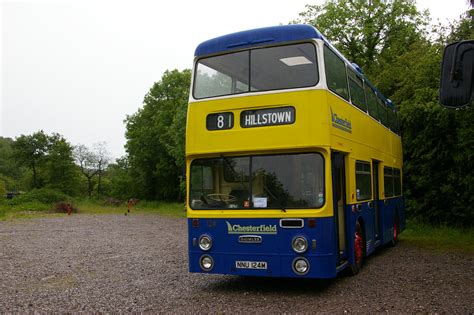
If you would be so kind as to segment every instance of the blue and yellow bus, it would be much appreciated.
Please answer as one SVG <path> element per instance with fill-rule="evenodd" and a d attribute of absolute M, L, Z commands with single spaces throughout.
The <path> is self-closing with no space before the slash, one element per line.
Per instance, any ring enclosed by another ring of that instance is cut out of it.
<path fill-rule="evenodd" d="M 356 275 L 366 257 L 385 244 L 395 244 L 399 234 L 405 227 L 404 203 L 402 196 L 402 147 L 396 109 L 367 79 L 359 67 L 347 61 L 316 28 L 308 25 L 287 25 L 244 31 L 205 41 L 196 48 L 186 130 L 187 208 L 189 243 L 189 271 L 194 272 L 251 276 L 333 278 L 345 268 Z"/>

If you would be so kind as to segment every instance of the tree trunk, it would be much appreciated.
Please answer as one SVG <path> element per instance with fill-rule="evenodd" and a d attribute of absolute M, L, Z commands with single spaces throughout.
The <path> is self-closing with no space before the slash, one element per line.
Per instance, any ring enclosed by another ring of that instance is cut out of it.
<path fill-rule="evenodd" d="M 92 175 L 91 177 L 87 176 L 86 175 L 88 182 L 88 197 L 91 198 L 92 196 L 93 185 L 92 184 Z"/>
<path fill-rule="evenodd" d="M 97 190 L 98 198 L 100 198 L 100 194 L 101 182 L 101 171 L 99 171 L 98 174 L 98 181 Z"/>
<path fill-rule="evenodd" d="M 35 166 L 35 164 L 36 163 L 32 162 L 33 179 L 33 187 L 36 188 L 37 188 L 37 174 Z"/>

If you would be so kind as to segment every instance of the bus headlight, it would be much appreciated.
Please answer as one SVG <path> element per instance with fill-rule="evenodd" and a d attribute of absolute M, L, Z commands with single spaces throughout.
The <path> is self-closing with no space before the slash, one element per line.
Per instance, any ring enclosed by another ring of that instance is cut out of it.
<path fill-rule="evenodd" d="M 293 238 L 292 243 L 292 247 L 295 252 L 300 254 L 305 252 L 308 248 L 308 243 L 305 237 L 301 236 L 296 236 L 298 237 Z"/>
<path fill-rule="evenodd" d="M 303 257 L 298 257 L 293 260 L 293 262 L 292 266 L 294 272 L 299 275 L 304 275 L 308 273 L 310 269 L 310 265 L 307 259 Z"/>
<path fill-rule="evenodd" d="M 210 250 L 212 246 L 212 240 L 210 236 L 206 235 L 201 235 L 198 243 L 201 250 L 206 251 Z"/>
<path fill-rule="evenodd" d="M 200 259 L 200 266 L 204 271 L 208 271 L 212 269 L 214 264 L 213 260 L 211 256 L 203 255 Z"/>

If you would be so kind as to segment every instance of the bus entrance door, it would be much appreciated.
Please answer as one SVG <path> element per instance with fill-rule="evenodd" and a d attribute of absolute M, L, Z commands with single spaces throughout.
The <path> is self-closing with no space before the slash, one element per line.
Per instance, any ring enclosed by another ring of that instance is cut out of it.
<path fill-rule="evenodd" d="M 379 166 L 379 162 L 374 160 L 372 162 L 372 166 L 373 170 L 372 171 L 373 176 L 374 196 L 373 205 L 372 205 L 374 212 L 374 226 L 375 240 L 380 240 L 380 215 L 379 194 L 379 178 L 378 174 Z"/>
<path fill-rule="evenodd" d="M 345 196 L 345 180 L 344 157 L 343 153 L 333 152 L 331 157 L 332 163 L 333 198 L 336 234 L 339 257 L 339 264 L 343 263 L 347 259 L 346 236 L 346 226 L 345 203 L 346 203 Z"/>

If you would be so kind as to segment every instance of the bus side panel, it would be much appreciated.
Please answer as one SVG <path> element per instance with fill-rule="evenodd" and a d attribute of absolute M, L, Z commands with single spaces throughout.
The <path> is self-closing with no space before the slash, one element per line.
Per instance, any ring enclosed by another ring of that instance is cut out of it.
<path fill-rule="evenodd" d="M 379 206 L 381 210 L 382 216 L 382 243 L 385 244 L 393 240 L 393 235 L 394 221 L 397 216 L 398 220 L 399 228 L 400 232 L 404 230 L 406 224 L 404 202 L 404 197 L 396 197 L 379 201 Z"/>
<path fill-rule="evenodd" d="M 316 218 L 316 227 L 309 227 L 308 219 L 304 219 L 304 228 L 281 228 L 279 219 L 248 219 L 244 218 L 216 219 L 199 219 L 199 226 L 193 226 L 193 219 L 188 219 L 189 272 L 226 274 L 249 276 L 304 277 L 309 278 L 336 278 L 336 254 L 335 224 L 333 216 L 325 218 Z M 306 275 L 300 276 L 295 273 L 292 268 L 293 262 L 298 257 L 305 257 L 310 264 L 310 270 Z M 295 236 L 304 236 L 308 241 L 309 249 L 304 253 L 298 254 L 293 251 L 291 243 Z M 267 262 L 267 269 L 249 269 L 237 268 L 236 261 Z M 205 234 L 212 238 L 213 244 L 210 250 L 206 251 L 201 250 L 198 245 L 200 236 Z M 202 269 L 199 263 L 200 259 L 204 254 L 212 257 L 215 266 L 207 272 Z M 248 236 L 256 236 L 261 238 L 261 242 L 255 243 L 244 243 L 240 237 L 246 238 Z"/>

